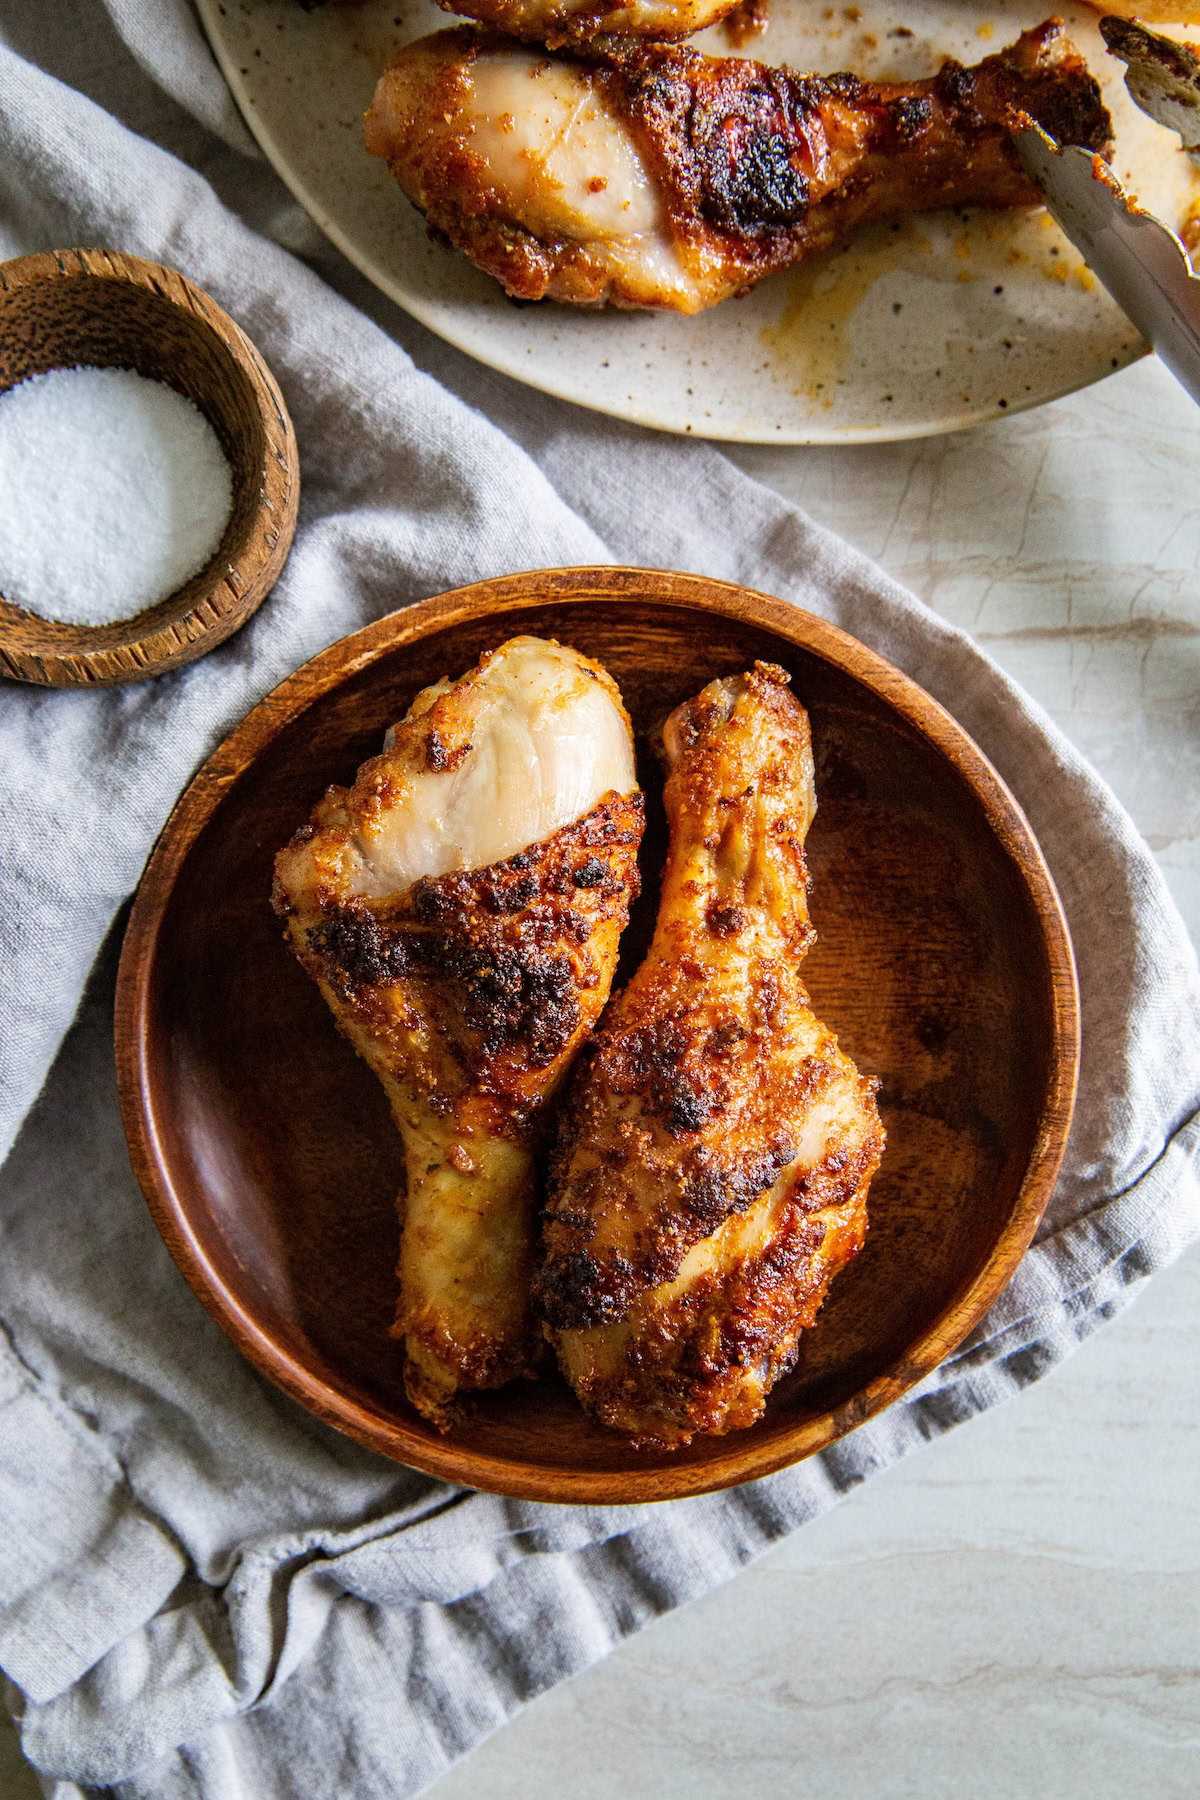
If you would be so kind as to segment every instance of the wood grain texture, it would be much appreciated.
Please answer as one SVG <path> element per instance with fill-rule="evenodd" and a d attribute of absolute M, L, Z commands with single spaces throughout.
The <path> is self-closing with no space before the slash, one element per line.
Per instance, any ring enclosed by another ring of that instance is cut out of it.
<path fill-rule="evenodd" d="M 768 1473 L 826 1446 L 904 1393 L 959 1343 L 1008 1281 L 1045 1207 L 1067 1137 L 1078 1064 L 1078 1008 L 1071 948 L 1054 888 L 1022 814 L 990 765 L 945 711 L 891 665 L 829 624 L 780 601 L 698 577 L 608 567 L 514 576 L 434 598 L 358 632 L 306 665 L 262 702 L 213 755 L 177 805 L 144 875 L 125 940 L 117 997 L 117 1067 L 130 1154 L 154 1216 L 176 1261 L 213 1315 L 260 1368 L 320 1417 L 397 1460 L 476 1487 L 547 1500 L 633 1502 L 703 1492 Z M 518 630 L 555 636 L 602 660 L 620 683 L 636 727 L 651 821 L 643 850 L 645 893 L 622 948 L 626 973 L 649 941 L 665 844 L 648 730 L 708 680 L 764 657 L 783 663 L 813 721 L 819 813 L 808 844 L 817 942 L 805 965 L 814 1005 L 864 1071 L 879 1075 L 888 1149 L 871 1194 L 868 1245 L 833 1290 L 797 1364 L 751 1430 L 670 1453 L 639 1453 L 586 1419 L 556 1377 L 482 1397 L 468 1423 L 441 1439 L 403 1401 L 397 1347 L 385 1335 L 393 1301 L 400 1149 L 379 1085 L 336 1034 L 318 994 L 285 949 L 268 903 L 273 856 L 330 781 L 345 782 L 425 683 L 459 672 Z"/>
<path fill-rule="evenodd" d="M 0 1792 L 6 1800 L 40 1800 L 43 1790 L 33 1770 L 22 1754 L 18 1732 L 6 1709 L 0 1704 Z"/>
<path fill-rule="evenodd" d="M 35 374 L 78 365 L 131 368 L 171 386 L 194 402 L 210 421 L 233 470 L 233 506 L 222 542 L 204 569 L 169 597 L 127 621 L 92 627 L 45 620 L 0 598 L 0 674 L 45 686 L 102 685 L 146 678 L 188 662 L 223 641 L 249 619 L 280 575 L 294 532 L 299 492 L 299 463 L 293 428 L 277 384 L 249 339 L 214 301 L 173 269 L 104 249 L 44 252 L 0 264 L 0 392 Z"/>

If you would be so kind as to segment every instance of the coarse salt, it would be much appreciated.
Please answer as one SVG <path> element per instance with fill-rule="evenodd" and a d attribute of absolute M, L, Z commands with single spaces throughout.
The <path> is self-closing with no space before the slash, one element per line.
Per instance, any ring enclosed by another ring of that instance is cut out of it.
<path fill-rule="evenodd" d="M 123 621 L 164 599 L 203 568 L 220 544 L 232 506 L 232 473 L 211 424 L 190 400 L 166 385 L 125 368 L 75 367 L 33 376 L 0 395 L 0 596 L 49 620 L 91 626 Z"/>

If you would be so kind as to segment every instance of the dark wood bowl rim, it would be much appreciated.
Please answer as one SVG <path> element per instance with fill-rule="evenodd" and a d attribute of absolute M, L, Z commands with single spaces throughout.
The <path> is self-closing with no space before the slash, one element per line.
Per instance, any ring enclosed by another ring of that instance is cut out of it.
<path fill-rule="evenodd" d="M 299 458 L 293 426 L 277 382 L 252 341 L 216 301 L 175 269 L 139 257 L 104 249 L 70 249 L 34 253 L 0 263 L 0 303 L 25 289 L 43 287 L 50 293 L 62 281 L 108 281 L 147 290 L 184 315 L 193 315 L 207 327 L 254 406 L 262 425 L 263 451 L 257 471 L 258 492 L 253 513 L 231 547 L 220 546 L 206 566 L 174 592 L 128 619 L 94 627 L 44 619 L 6 600 L 0 622 L 0 675 L 46 686 L 103 686 L 151 677 L 187 663 L 217 646 L 250 619 L 281 574 L 295 530 L 299 493 Z"/>
<path fill-rule="evenodd" d="M 125 935 L 118 978 L 114 1029 L 120 1100 L 131 1160 L 153 1218 L 176 1263 L 208 1311 L 258 1368 L 309 1411 L 367 1447 L 433 1476 L 513 1497 L 577 1503 L 638 1503 L 705 1493 L 773 1473 L 826 1447 L 892 1403 L 943 1361 L 977 1324 L 1011 1278 L 1046 1208 L 1066 1144 L 1079 1072 L 1078 990 L 1071 941 L 1056 889 L 1024 813 L 994 768 L 946 710 L 899 669 L 836 626 L 790 603 L 722 581 L 667 571 L 603 566 L 532 571 L 447 592 L 393 613 L 332 645 L 282 682 L 242 720 L 205 763 L 174 807 L 146 866 Z M 464 1447 L 379 1415 L 313 1375 L 270 1336 L 241 1304 L 210 1261 L 176 1192 L 155 1128 L 147 1053 L 149 997 L 158 933 L 175 880 L 195 840 L 234 782 L 276 736 L 317 699 L 371 663 L 443 628 L 536 604 L 542 607 L 626 599 L 727 616 L 774 633 L 856 678 L 933 744 L 973 790 L 998 841 L 1019 869 L 1037 912 L 1051 989 L 1051 1071 L 1024 1180 L 987 1263 L 904 1353 L 844 1405 L 799 1419 L 793 1429 L 762 1444 L 727 1437 L 713 1440 L 711 1459 L 671 1469 L 566 1472 Z"/>

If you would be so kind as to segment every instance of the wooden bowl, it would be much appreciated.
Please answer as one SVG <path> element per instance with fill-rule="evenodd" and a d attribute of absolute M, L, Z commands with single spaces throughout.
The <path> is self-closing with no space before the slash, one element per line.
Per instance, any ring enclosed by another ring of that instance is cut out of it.
<path fill-rule="evenodd" d="M 173 269 L 106 250 L 71 250 L 35 254 L 0 264 L 0 392 L 51 369 L 81 365 L 124 367 L 164 382 L 192 400 L 212 424 L 233 472 L 233 507 L 221 544 L 205 568 L 169 597 L 125 621 L 95 627 L 46 620 L 0 597 L 0 674 L 47 686 L 101 685 L 146 678 L 188 662 L 216 646 L 248 620 L 279 577 L 295 530 L 300 468 L 292 425 L 277 384 L 249 339 L 214 301 Z"/>
<path fill-rule="evenodd" d="M 1071 946 L 1054 887 L 1022 813 L 988 762 L 943 709 L 897 669 L 830 624 L 782 602 L 717 581 L 635 569 L 601 568 L 522 574 L 433 598 L 356 633 L 301 668 L 250 714 L 212 756 L 178 803 L 149 862 L 132 913 L 122 955 L 116 1009 L 117 1067 L 132 1162 L 170 1252 L 207 1308 L 257 1366 L 316 1415 L 381 1453 L 441 1477 L 506 1494 L 558 1501 L 633 1503 L 707 1491 L 774 1471 L 828 1445 L 903 1394 L 959 1344 L 1011 1277 L 1048 1200 L 1067 1136 L 1077 1071 L 1077 998 Z M 618 680 L 636 726 L 650 822 L 643 853 L 645 892 L 622 949 L 624 971 L 641 956 L 653 921 L 665 835 L 647 730 L 708 680 L 766 657 L 784 664 L 813 722 L 819 808 L 809 844 L 817 943 L 804 965 L 814 1004 L 864 1071 L 878 1074 L 889 1144 L 870 1196 L 871 1229 L 862 1256 L 838 1278 L 792 1372 L 753 1428 L 673 1453 L 641 1453 L 586 1418 L 556 1375 L 479 1398 L 469 1422 L 442 1438 L 405 1403 L 398 1346 L 386 1336 L 393 1309 L 401 1151 L 379 1083 L 337 1033 L 318 991 L 286 949 L 268 901 L 274 857 L 330 782 L 347 782 L 420 688 L 521 631 L 555 636 L 602 660 Z"/>

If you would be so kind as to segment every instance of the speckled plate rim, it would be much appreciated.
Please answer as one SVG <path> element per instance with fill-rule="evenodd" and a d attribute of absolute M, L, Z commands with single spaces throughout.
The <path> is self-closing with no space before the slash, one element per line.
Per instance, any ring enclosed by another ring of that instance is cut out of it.
<path fill-rule="evenodd" d="M 316 225 L 357 270 L 390 299 L 430 331 L 485 366 L 528 387 L 600 414 L 676 436 L 752 444 L 794 445 L 863 444 L 907 441 L 948 434 L 1034 409 L 1090 387 L 1152 352 L 1149 344 L 1137 342 L 1083 382 L 1073 379 L 1029 397 L 1017 397 L 1004 407 L 985 401 L 920 422 L 830 429 L 713 428 L 702 431 L 656 414 L 653 408 L 634 402 L 608 405 L 565 380 L 540 380 L 534 371 L 519 370 L 478 342 L 474 334 L 455 330 L 439 308 L 427 304 L 404 288 L 312 193 L 305 180 L 281 150 L 252 102 L 244 77 L 228 49 L 219 25 L 220 0 L 195 0 L 210 47 L 246 125 L 273 168 Z"/>
<path fill-rule="evenodd" d="M 729 583 L 676 572 L 604 566 L 527 572 L 437 595 L 368 625 L 310 660 L 266 696 L 213 752 L 176 803 L 143 873 L 125 936 L 116 986 L 115 1039 L 120 1104 L 132 1166 L 169 1253 L 208 1312 L 264 1374 L 310 1412 L 366 1447 L 434 1476 L 511 1497 L 588 1504 L 636 1504 L 712 1492 L 779 1471 L 827 1447 L 896 1401 L 947 1358 L 980 1320 L 1014 1275 L 1049 1201 L 1069 1134 L 1079 1068 L 1079 997 L 1072 944 L 1057 891 L 1028 822 L 1000 775 L 954 718 L 903 672 L 840 628 L 788 602 Z M 702 1462 L 636 1472 L 578 1471 L 564 1496 L 560 1473 L 420 1432 L 319 1381 L 248 1312 L 208 1256 L 174 1185 L 155 1119 L 148 1024 L 159 934 L 182 866 L 231 787 L 281 733 L 332 687 L 416 640 L 478 618 L 481 595 L 496 617 L 533 605 L 562 607 L 632 598 L 674 609 L 736 616 L 850 675 L 923 737 L 967 784 L 1002 849 L 1020 872 L 1036 912 L 1046 963 L 1050 1025 L 1049 1077 L 1023 1181 L 985 1265 L 924 1333 L 844 1405 L 799 1419 L 786 1433 L 758 1445 L 732 1433 Z M 538 586 L 553 576 L 553 593 Z"/>

